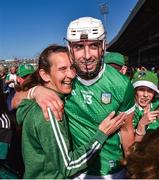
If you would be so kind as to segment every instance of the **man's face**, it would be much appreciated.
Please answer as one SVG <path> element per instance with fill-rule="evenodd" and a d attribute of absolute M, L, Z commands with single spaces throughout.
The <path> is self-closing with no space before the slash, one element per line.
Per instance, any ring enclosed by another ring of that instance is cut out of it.
<path fill-rule="evenodd" d="M 90 74 L 95 71 L 96 71 L 100 63 L 103 53 L 102 41 L 80 41 L 78 42 L 72 42 L 70 46 L 72 55 L 77 68 L 77 73 L 83 72 L 81 73 L 85 74 Z M 79 73 L 78 75 L 80 76 Z"/>
<path fill-rule="evenodd" d="M 49 77 L 49 82 L 50 88 L 52 88 L 58 92 L 63 94 L 67 94 L 71 92 L 72 88 L 72 82 L 75 76 L 76 76 L 76 72 L 75 69 L 70 61 L 69 57 L 68 57 L 67 53 L 63 52 L 59 53 L 53 53 L 51 54 L 49 59 L 52 65 L 50 70 Z"/>
<path fill-rule="evenodd" d="M 144 108 L 149 104 L 150 104 L 155 94 L 155 91 L 145 86 L 141 86 L 136 88 L 135 98 L 138 104 L 143 108 Z"/>

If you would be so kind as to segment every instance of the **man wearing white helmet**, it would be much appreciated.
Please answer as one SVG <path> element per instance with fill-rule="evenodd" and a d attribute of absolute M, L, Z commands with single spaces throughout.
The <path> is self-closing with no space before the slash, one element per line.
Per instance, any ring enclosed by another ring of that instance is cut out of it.
<path fill-rule="evenodd" d="M 68 46 L 70 50 L 72 56 L 77 70 L 77 75 L 81 78 L 85 80 L 89 80 L 94 78 L 98 78 L 99 72 L 101 71 L 102 67 L 103 60 L 102 59 L 105 49 L 105 33 L 103 25 L 101 21 L 100 20 L 89 17 L 84 17 L 76 20 L 70 23 L 70 24 L 67 31 L 67 36 Z M 81 49 L 83 52 L 82 57 L 81 54 Z M 91 52 L 93 52 L 93 56 L 91 56 Z M 86 50 L 89 49 L 89 51 Z"/>
<path fill-rule="evenodd" d="M 65 111 L 68 116 L 70 129 L 74 144 L 76 148 L 86 143 L 94 134 L 100 123 L 110 112 L 115 111 L 117 114 L 121 112 L 126 112 L 127 114 L 124 125 L 120 129 L 110 136 L 108 138 L 98 156 L 94 158 L 87 171 L 79 177 L 84 178 L 107 178 L 124 178 L 120 165 L 120 161 L 123 157 L 123 148 L 126 155 L 128 148 L 134 141 L 134 131 L 132 121 L 134 106 L 134 94 L 132 84 L 128 78 L 117 71 L 112 67 L 103 63 L 103 56 L 105 52 L 105 33 L 103 25 L 100 20 L 90 17 L 83 17 L 71 22 L 68 27 L 67 34 L 67 40 L 70 53 L 77 71 L 77 77 L 74 82 L 73 86 L 72 95 L 69 95 L 65 103 Z M 32 97 L 35 97 L 38 103 L 43 110 L 45 117 L 48 118 L 47 107 L 49 106 L 57 119 L 61 119 L 62 115 L 63 105 L 59 99 L 50 90 L 39 87 L 30 90 Z"/>

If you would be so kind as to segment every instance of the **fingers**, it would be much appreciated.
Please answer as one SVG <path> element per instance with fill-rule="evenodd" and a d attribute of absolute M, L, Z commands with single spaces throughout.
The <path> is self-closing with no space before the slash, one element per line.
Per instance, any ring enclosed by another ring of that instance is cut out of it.
<path fill-rule="evenodd" d="M 64 104 L 62 100 L 58 97 L 56 101 L 58 109 L 60 110 L 58 111 L 63 111 L 64 109 Z"/>
<path fill-rule="evenodd" d="M 125 113 L 121 113 L 115 117 L 114 118 L 115 112 L 113 112 L 111 113 L 106 117 L 108 118 L 105 118 L 103 122 L 100 124 L 99 129 L 107 135 L 109 135 L 113 133 L 118 129 L 125 123 L 124 120 L 126 115 Z"/>
<path fill-rule="evenodd" d="M 154 121 L 154 119 L 155 121 L 159 113 L 159 111 L 152 111 L 147 113 L 143 116 L 143 117 L 142 119 L 143 123 L 148 124 Z"/>
<path fill-rule="evenodd" d="M 144 113 L 148 113 L 150 111 L 150 107 L 151 106 L 147 105 L 144 110 Z"/>
<path fill-rule="evenodd" d="M 35 89 L 34 94 L 34 96 L 37 102 L 42 109 L 42 110 L 44 114 L 45 119 L 49 120 L 49 117 L 47 109 L 49 107 L 53 113 L 55 117 L 57 120 L 61 120 L 63 115 L 64 110 L 64 106 L 62 100 L 58 97 L 56 93 L 51 90 L 50 89 L 39 86 Z"/>
<path fill-rule="evenodd" d="M 126 115 L 124 112 L 122 112 L 114 118 L 114 120 L 116 123 L 120 122 L 119 123 L 124 120 L 124 119 Z"/>
<path fill-rule="evenodd" d="M 115 111 L 114 111 L 110 113 L 102 122 L 99 126 L 99 129 L 104 129 L 105 127 L 108 123 L 114 116 L 115 115 Z"/>
<path fill-rule="evenodd" d="M 42 109 L 43 114 L 46 120 L 49 121 L 50 120 L 49 117 L 47 109 Z"/>
<path fill-rule="evenodd" d="M 158 114 L 159 116 L 159 111 L 157 110 L 155 111 L 151 111 L 150 113 L 157 116 Z"/>
<path fill-rule="evenodd" d="M 64 107 L 63 105 L 63 109 L 60 109 L 57 103 L 54 101 L 55 102 L 51 102 L 47 103 L 49 102 L 45 103 L 41 103 L 44 105 L 41 105 L 42 110 L 45 118 L 47 120 L 49 120 L 49 117 L 47 109 L 49 106 L 50 109 L 53 113 L 55 117 L 58 121 L 61 120 L 62 120 L 63 115 L 64 111 Z"/>
<path fill-rule="evenodd" d="M 115 120 L 115 123 L 118 129 L 123 125 L 125 124 L 125 120 L 126 114 L 125 113 L 121 113 L 117 116 L 116 117 L 114 120 Z"/>
<path fill-rule="evenodd" d="M 156 119 L 158 115 L 158 111 L 152 111 L 151 113 L 150 111 L 148 118 L 149 116 L 149 120 L 155 120 Z"/>
<path fill-rule="evenodd" d="M 54 102 L 51 104 L 50 102 L 50 106 L 49 106 L 54 115 L 57 120 L 62 120 L 62 118 L 64 110 L 64 105 L 62 109 L 60 108 L 62 107 L 58 107 L 60 106 L 56 103 L 58 102 Z"/>
<path fill-rule="evenodd" d="M 61 100 L 60 98 L 58 101 L 55 100 L 49 103 L 48 103 L 47 107 L 51 107 L 50 108 L 54 115 L 57 120 L 62 120 L 62 118 L 64 111 L 64 105 L 62 101 Z"/>
<path fill-rule="evenodd" d="M 115 113 L 115 111 L 113 111 L 104 119 L 106 120 L 110 120 L 114 117 Z"/>

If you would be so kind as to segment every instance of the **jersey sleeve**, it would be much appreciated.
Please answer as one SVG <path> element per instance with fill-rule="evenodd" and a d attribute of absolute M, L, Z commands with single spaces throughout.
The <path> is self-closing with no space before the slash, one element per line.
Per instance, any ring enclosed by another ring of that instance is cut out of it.
<path fill-rule="evenodd" d="M 98 130 L 92 139 L 90 139 L 89 143 L 86 144 L 82 146 L 77 149 L 75 149 L 72 151 L 71 149 L 67 148 L 66 141 L 67 143 L 68 139 L 66 139 L 60 131 L 60 129 L 58 125 L 59 124 L 52 114 L 50 110 L 48 109 L 50 120 L 50 121 L 54 135 L 55 135 L 56 141 L 58 145 L 59 152 L 62 156 L 62 160 L 64 163 L 64 167 L 61 167 L 63 170 L 65 177 L 69 177 L 74 175 L 84 169 L 88 166 L 88 162 L 94 154 L 96 154 L 101 148 L 104 142 L 106 141 L 107 137 L 102 131 Z"/>
<path fill-rule="evenodd" d="M 120 107 L 119 112 L 126 112 L 128 114 L 134 111 L 135 109 L 135 105 L 134 107 L 135 103 L 134 89 L 131 82 L 132 81 L 129 81 L 127 87 L 123 98 L 123 102 L 122 102 Z"/>

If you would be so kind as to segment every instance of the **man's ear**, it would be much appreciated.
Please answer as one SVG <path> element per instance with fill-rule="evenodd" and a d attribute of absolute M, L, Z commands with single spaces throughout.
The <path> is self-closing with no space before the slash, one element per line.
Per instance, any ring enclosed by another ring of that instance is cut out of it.
<path fill-rule="evenodd" d="M 45 69 L 40 69 L 39 72 L 40 77 L 44 80 L 42 81 L 49 82 L 50 80 L 50 75 L 43 70 Z"/>

